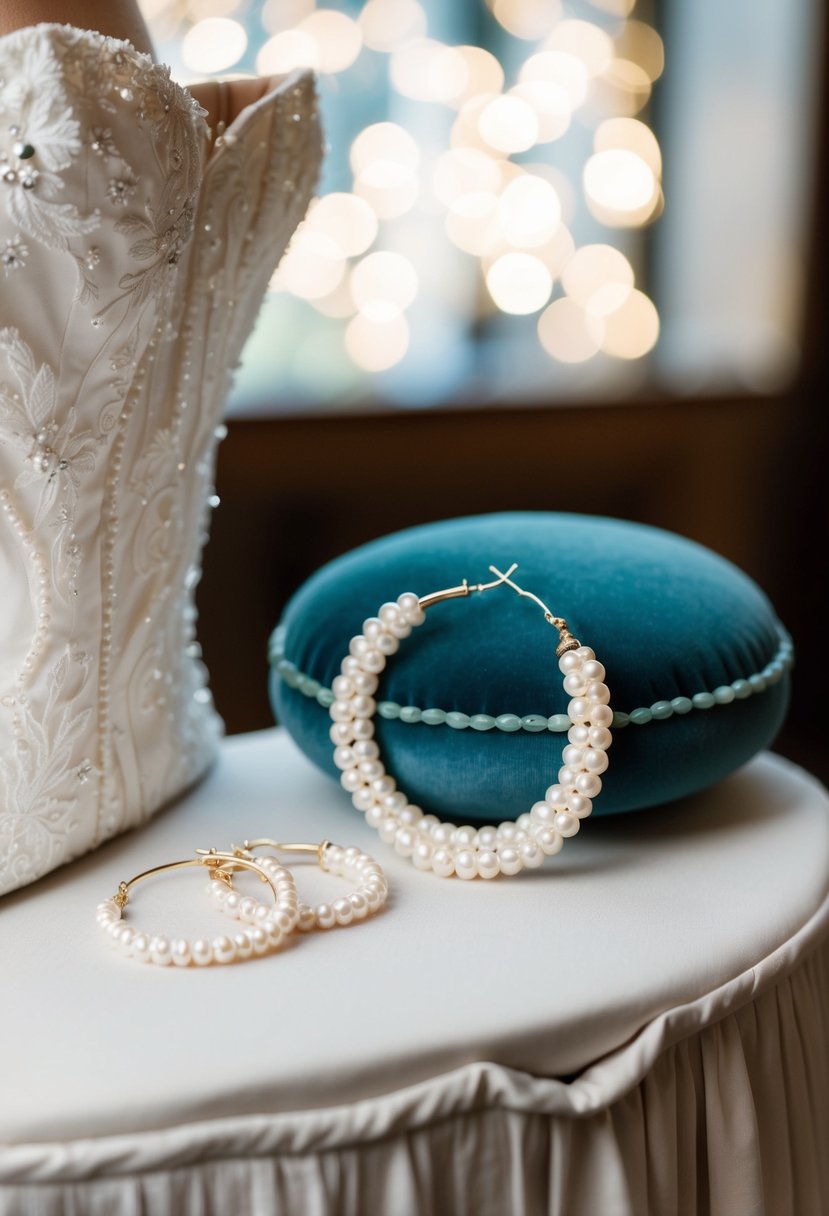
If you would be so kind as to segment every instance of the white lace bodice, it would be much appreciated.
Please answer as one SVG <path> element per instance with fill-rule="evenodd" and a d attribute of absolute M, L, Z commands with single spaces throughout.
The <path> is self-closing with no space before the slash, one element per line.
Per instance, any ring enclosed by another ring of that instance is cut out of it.
<path fill-rule="evenodd" d="M 230 378 L 274 267 L 306 208 L 317 177 L 321 148 L 313 81 L 307 73 L 294 75 L 239 116 L 210 153 L 202 109 L 166 70 L 123 42 L 66 26 L 33 26 L 0 39 L 0 893 L 14 889 L 145 818 L 203 774 L 213 756 L 220 730 L 198 655 L 193 598 L 209 507 L 220 415 Z"/>

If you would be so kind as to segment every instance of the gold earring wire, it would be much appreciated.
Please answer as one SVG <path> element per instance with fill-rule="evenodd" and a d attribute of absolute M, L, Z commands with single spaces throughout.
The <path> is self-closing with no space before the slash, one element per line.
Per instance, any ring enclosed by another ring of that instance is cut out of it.
<path fill-rule="evenodd" d="M 559 658 L 568 651 L 576 649 L 580 646 L 580 642 L 571 633 L 564 618 L 556 616 L 542 600 L 532 592 L 527 591 L 514 582 L 510 576 L 517 568 L 517 564 L 513 564 L 506 574 L 502 574 L 495 566 L 490 565 L 488 570 L 499 576 L 499 580 L 512 589 L 520 596 L 528 598 L 534 602 L 542 609 L 546 621 L 555 627 L 559 633 L 559 642 L 556 648 L 556 654 Z"/>
<path fill-rule="evenodd" d="M 196 850 L 198 857 L 163 864 L 151 868 L 137 875 L 128 881 L 119 883 L 117 894 L 111 898 L 122 910 L 128 902 L 130 889 L 142 881 L 155 875 L 176 869 L 199 866 L 207 869 L 211 879 L 216 879 L 230 884 L 230 875 L 234 869 L 246 869 L 256 872 L 260 879 L 270 887 L 275 905 L 278 898 L 275 886 L 269 877 L 253 858 L 245 858 L 211 849 L 209 850 Z"/>
<path fill-rule="evenodd" d="M 232 845 L 233 855 L 237 857 L 243 857 L 252 850 L 258 848 L 269 848 L 276 852 L 302 852 L 316 854 L 318 864 L 322 869 L 326 869 L 325 860 L 325 850 L 333 843 L 325 838 L 317 844 L 279 842 L 270 838 L 258 838 L 254 840 L 244 840 L 241 846 Z"/>

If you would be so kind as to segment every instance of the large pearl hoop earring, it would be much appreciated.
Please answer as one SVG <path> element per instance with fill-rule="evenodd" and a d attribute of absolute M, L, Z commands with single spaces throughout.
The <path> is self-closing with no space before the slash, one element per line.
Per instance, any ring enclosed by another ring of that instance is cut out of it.
<path fill-rule="evenodd" d="M 590 647 L 581 645 L 562 618 L 556 616 L 538 597 L 518 586 L 510 577 L 518 567 L 514 563 L 505 574 L 490 566 L 496 580 L 485 584 L 463 584 L 420 597 L 410 591 L 381 606 L 376 617 L 365 620 L 362 633 L 353 638 L 332 686 L 335 698 L 329 709 L 334 762 L 341 771 L 341 784 L 382 840 L 411 861 L 417 869 L 468 880 L 518 874 L 523 868 L 534 869 L 560 850 L 565 839 L 576 835 L 602 788 L 601 774 L 607 769 L 613 716 L 604 668 Z M 556 651 L 565 691 L 571 698 L 567 709 L 572 722 L 556 782 L 550 785 L 543 798 L 514 821 L 478 828 L 448 824 L 412 805 L 383 765 L 373 731 L 378 677 L 403 640 L 425 620 L 427 610 L 444 601 L 486 591 L 504 584 L 537 604 L 560 635 Z"/>

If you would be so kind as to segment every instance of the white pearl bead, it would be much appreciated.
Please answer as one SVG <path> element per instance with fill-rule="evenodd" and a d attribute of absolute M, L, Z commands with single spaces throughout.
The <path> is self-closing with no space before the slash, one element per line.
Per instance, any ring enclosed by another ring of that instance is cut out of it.
<path fill-rule="evenodd" d="M 378 831 L 381 840 L 387 844 L 394 844 L 398 828 L 398 823 L 395 818 L 389 817 L 380 824 Z"/>
<path fill-rule="evenodd" d="M 514 822 L 510 821 L 504 821 L 498 825 L 497 829 L 499 840 L 505 842 L 514 840 L 518 834 L 518 830 Z"/>
<path fill-rule="evenodd" d="M 572 697 L 579 697 L 584 695 L 588 686 L 586 680 L 584 680 L 581 672 L 574 671 L 566 675 L 563 682 L 563 686 L 566 693 Z"/>
<path fill-rule="evenodd" d="M 559 782 L 553 784 L 546 790 L 544 801 L 554 808 L 559 807 L 564 807 L 567 801 L 568 793 Z"/>
<path fill-rule="evenodd" d="M 441 846 L 451 845 L 453 839 L 455 830 L 451 824 L 439 822 L 432 827 L 431 834 L 432 839 L 436 845 Z"/>
<path fill-rule="evenodd" d="M 358 634 L 351 638 L 349 645 L 349 654 L 361 661 L 364 654 L 372 648 L 371 642 L 362 634 Z"/>
<path fill-rule="evenodd" d="M 592 726 L 599 727 L 610 727 L 613 720 L 613 712 L 609 705 L 601 703 L 591 703 L 589 713 L 589 720 Z"/>
<path fill-rule="evenodd" d="M 172 954 L 171 945 L 168 938 L 163 935 L 159 935 L 152 938 L 150 944 L 150 953 L 151 961 L 157 965 L 166 966 L 172 964 Z"/>
<path fill-rule="evenodd" d="M 585 772 L 578 775 L 576 783 L 576 791 L 590 798 L 595 798 L 600 793 L 602 786 L 601 778 L 597 774 L 590 772 Z"/>
<path fill-rule="evenodd" d="M 605 751 L 600 749 L 588 749 L 584 754 L 584 767 L 588 772 L 600 774 L 608 768 L 608 758 Z"/>
<path fill-rule="evenodd" d="M 206 966 L 213 962 L 213 949 L 210 941 L 204 938 L 199 938 L 194 941 L 192 945 L 192 958 L 194 963 L 198 966 Z"/>
<path fill-rule="evenodd" d="M 526 840 L 519 847 L 520 856 L 523 864 L 526 868 L 537 868 L 543 864 L 544 854 L 538 844 L 533 840 Z"/>
<path fill-rule="evenodd" d="M 190 942 L 184 938 L 179 938 L 174 940 L 171 947 L 172 961 L 174 965 L 183 967 L 190 965 L 192 958 L 192 952 Z"/>
<path fill-rule="evenodd" d="M 316 915 L 314 909 L 306 904 L 301 904 L 299 912 L 298 925 L 299 930 L 305 932 L 309 931 L 315 927 L 316 923 Z"/>
<path fill-rule="evenodd" d="M 349 768 L 341 773 L 340 782 L 341 786 L 346 790 L 354 794 L 364 786 L 364 779 L 359 768 Z"/>
<path fill-rule="evenodd" d="M 423 622 L 425 615 L 419 604 L 419 599 L 414 593 L 408 592 L 399 596 L 397 600 L 397 604 L 403 618 L 406 622 L 412 625 L 417 625 Z"/>
<path fill-rule="evenodd" d="M 373 738 L 375 730 L 373 721 L 364 719 L 356 719 L 351 724 L 352 736 L 354 740 L 369 740 Z"/>
<path fill-rule="evenodd" d="M 582 674 L 587 681 L 604 681 L 606 672 L 602 663 L 594 659 L 585 661 L 582 668 Z"/>
<path fill-rule="evenodd" d="M 369 808 L 366 812 L 366 822 L 372 827 L 376 829 L 389 817 L 386 809 L 381 805 L 375 802 Z M 365 792 L 370 793 L 370 791 Z"/>
<path fill-rule="evenodd" d="M 439 847 L 434 852 L 432 859 L 432 868 L 434 873 L 440 877 L 449 877 L 454 873 L 455 867 L 455 860 L 452 851 L 447 847 Z"/>
<path fill-rule="evenodd" d="M 359 762 L 358 771 L 364 783 L 369 783 L 384 776 L 385 772 L 385 768 L 380 760 L 367 760 Z"/>
<path fill-rule="evenodd" d="M 257 903 L 252 897 L 246 896 L 241 900 L 240 907 L 240 919 L 248 923 L 252 923 L 256 914 Z"/>
<path fill-rule="evenodd" d="M 497 876 L 500 872 L 500 864 L 498 856 L 493 850 L 483 850 L 477 853 L 477 867 L 479 876 L 484 879 L 491 879 Z"/>
<path fill-rule="evenodd" d="M 254 953 L 259 956 L 263 955 L 269 951 L 270 945 L 267 932 L 262 927 L 256 927 L 251 930 L 249 935 Z"/>
<path fill-rule="evenodd" d="M 316 922 L 319 926 L 324 929 L 333 927 L 336 923 L 336 914 L 332 906 L 326 902 L 322 902 L 315 907 Z"/>
<path fill-rule="evenodd" d="M 391 632 L 384 632 L 375 639 L 374 644 L 377 650 L 385 656 L 391 656 L 399 649 L 399 640 Z"/>
<path fill-rule="evenodd" d="M 386 774 L 371 781 L 370 788 L 378 799 L 396 790 L 396 785 L 394 778 Z"/>
<path fill-rule="evenodd" d="M 374 714 L 376 710 L 376 702 L 372 697 L 360 694 L 352 698 L 350 704 L 355 718 L 371 718 Z"/>
<path fill-rule="evenodd" d="M 375 795 L 367 786 L 363 786 L 352 793 L 352 803 L 355 807 L 358 810 L 367 812 L 376 805 Z"/>
<path fill-rule="evenodd" d="M 141 932 L 137 932 L 133 938 L 132 947 L 132 957 L 137 961 L 147 963 L 151 961 L 150 944 L 150 937 L 145 933 Z"/>
<path fill-rule="evenodd" d="M 352 707 L 352 701 L 348 700 L 336 700 L 329 706 L 329 714 L 333 721 L 338 722 L 349 722 L 355 717 Z"/>
<path fill-rule="evenodd" d="M 271 914 L 267 919 L 278 927 L 283 935 L 291 932 L 295 924 L 296 916 L 286 909 L 279 909 Z"/>
<path fill-rule="evenodd" d="M 356 689 L 352 678 L 341 674 L 334 678 L 331 685 L 331 689 L 336 699 L 341 700 L 346 700 L 355 694 Z"/>
<path fill-rule="evenodd" d="M 589 745 L 589 738 L 590 728 L 583 724 L 571 726 L 568 732 L 568 739 L 570 743 L 583 748 Z"/>
<path fill-rule="evenodd" d="M 212 943 L 212 952 L 216 962 L 220 964 L 227 964 L 235 960 L 236 956 L 236 948 L 234 943 L 230 937 L 223 935 L 215 938 Z"/>
<path fill-rule="evenodd" d="M 336 919 L 336 923 L 342 926 L 349 925 L 354 918 L 353 908 L 351 903 L 347 897 L 341 897 L 334 901 L 333 906 L 333 911 Z"/>
<path fill-rule="evenodd" d="M 583 660 L 591 660 L 596 658 L 594 651 L 588 646 L 579 646 L 574 653 Z"/>
<path fill-rule="evenodd" d="M 341 663 L 341 673 L 353 678 L 356 674 L 362 670 L 360 666 L 359 659 L 350 653 L 344 657 Z"/>
<path fill-rule="evenodd" d="M 358 762 L 358 758 L 350 746 L 339 746 L 334 749 L 333 756 L 333 760 L 336 767 L 342 770 L 346 770 L 355 767 Z"/>
<path fill-rule="evenodd" d="M 545 801 L 539 801 L 532 806 L 530 814 L 535 821 L 542 822 L 551 822 L 555 812 L 552 807 Z"/>
<path fill-rule="evenodd" d="M 329 730 L 329 737 L 331 741 L 336 746 L 341 746 L 349 744 L 354 737 L 352 728 L 350 722 L 339 721 L 333 722 Z"/>
<path fill-rule="evenodd" d="M 558 853 L 561 849 L 563 845 L 563 838 L 561 834 L 552 827 L 546 826 L 541 826 L 537 832 L 535 838 L 545 856 L 552 856 Z"/>
<path fill-rule="evenodd" d="M 584 749 L 572 744 L 568 744 L 563 750 L 562 755 L 563 764 L 573 769 L 577 770 L 583 767 L 584 755 Z"/>
<path fill-rule="evenodd" d="M 233 941 L 237 952 L 237 956 L 241 961 L 250 958 L 253 952 L 253 948 L 252 943 L 248 934 L 244 932 L 239 932 L 233 935 Z"/>
<path fill-rule="evenodd" d="M 491 850 L 496 848 L 498 840 L 497 828 L 491 826 L 484 826 L 478 830 L 477 836 L 479 849 Z"/>
<path fill-rule="evenodd" d="M 374 644 L 376 638 L 386 631 L 383 621 L 378 617 L 369 617 L 363 623 L 362 632 L 365 637 L 370 643 Z"/>
<path fill-rule="evenodd" d="M 402 827 L 397 830 L 394 841 L 394 847 L 396 852 L 401 856 L 408 857 L 412 855 L 417 841 L 416 833 L 410 827 Z"/>
<path fill-rule="evenodd" d="M 406 800 L 406 798 L 402 791 L 395 791 L 394 794 L 385 796 L 382 803 L 392 809 L 391 805 L 392 800 L 403 799 L 403 806 L 399 807 L 399 803 L 395 802 L 394 807 L 401 823 L 411 826 L 417 826 L 423 817 L 423 812 L 421 808 L 414 804 L 409 804 Z"/>
<path fill-rule="evenodd" d="M 274 949 L 278 948 L 281 944 L 284 938 L 284 931 L 280 925 L 271 920 L 266 923 L 263 927 L 268 939 L 269 948 Z"/>
<path fill-rule="evenodd" d="M 118 946 L 122 953 L 131 957 L 133 941 L 136 935 L 134 930 L 128 926 L 123 926 L 117 939 Z"/>
<path fill-rule="evenodd" d="M 590 726 L 588 742 L 590 748 L 606 750 L 611 746 L 612 740 L 612 734 L 605 726 Z"/>
<path fill-rule="evenodd" d="M 370 760 L 379 758 L 379 748 L 377 744 L 374 740 L 356 740 L 352 745 L 350 749 L 357 760 Z"/>
<path fill-rule="evenodd" d="M 595 707 L 584 698 L 578 697 L 570 701 L 568 707 L 568 714 L 574 724 L 580 724 L 588 721 L 592 721 L 591 714 L 591 709 Z"/>
<path fill-rule="evenodd" d="M 358 892 L 354 892 L 348 896 L 349 902 L 351 903 L 353 915 L 355 920 L 360 920 L 365 919 L 369 911 L 368 903 L 364 895 Z"/>
<path fill-rule="evenodd" d="M 515 847 L 510 845 L 499 849 L 498 853 L 500 869 L 502 873 L 508 876 L 512 876 L 516 874 L 523 868 L 523 864 L 519 850 Z"/>
<path fill-rule="evenodd" d="M 455 871 L 458 877 L 465 880 L 471 880 L 477 876 L 477 859 L 475 851 L 469 848 L 465 848 L 456 852 L 455 857 Z"/>
<path fill-rule="evenodd" d="M 364 670 L 373 674 L 379 674 L 385 668 L 386 662 L 385 656 L 377 648 L 370 648 L 364 653 L 360 655 L 360 662 L 361 666 Z"/>
<path fill-rule="evenodd" d="M 477 832 L 475 828 L 469 825 L 465 825 L 457 828 L 454 835 L 454 844 L 460 848 L 468 848 L 474 846 L 477 840 Z"/>
<path fill-rule="evenodd" d="M 595 681 L 588 684 L 586 690 L 586 698 L 592 703 L 608 704 L 610 699 L 610 693 L 607 685 L 599 681 Z"/>
<path fill-rule="evenodd" d="M 558 783 L 568 791 L 576 787 L 576 782 L 578 775 L 578 771 L 565 765 L 559 769 L 558 776 Z"/>
<path fill-rule="evenodd" d="M 568 838 L 574 836 L 579 831 L 580 821 L 576 815 L 569 811 L 562 811 L 557 814 L 554 825 L 555 829 L 560 833 L 562 837 Z"/>
<path fill-rule="evenodd" d="M 564 653 L 559 660 L 559 670 L 565 675 L 569 674 L 580 669 L 582 665 L 582 659 L 576 652 L 571 650 Z"/>
<path fill-rule="evenodd" d="M 398 604 L 391 602 L 385 602 L 379 610 L 378 616 L 386 628 L 393 624 L 399 624 L 403 622 L 403 617 Z"/>
<path fill-rule="evenodd" d="M 572 793 L 568 796 L 567 803 L 567 809 L 580 819 L 585 818 L 590 815 L 592 808 L 592 803 L 591 799 L 579 793 Z"/>
<path fill-rule="evenodd" d="M 376 692 L 379 682 L 377 676 L 359 668 L 350 677 L 353 684 L 356 694 L 371 696 Z"/>
<path fill-rule="evenodd" d="M 429 870 L 432 866 L 434 849 L 428 840 L 419 839 L 412 853 L 412 861 L 416 869 L 423 871 Z"/>

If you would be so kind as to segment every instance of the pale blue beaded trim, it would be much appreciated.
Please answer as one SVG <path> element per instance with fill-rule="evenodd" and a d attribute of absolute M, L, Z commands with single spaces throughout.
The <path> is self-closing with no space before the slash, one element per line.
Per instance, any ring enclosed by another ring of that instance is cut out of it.
<path fill-rule="evenodd" d="M 658 700 L 650 706 L 636 708 L 628 712 L 614 712 L 612 728 L 619 729 L 631 724 L 638 726 L 699 710 L 705 710 L 748 698 L 779 682 L 793 666 L 794 652 L 792 640 L 782 626 L 777 625 L 779 644 L 775 656 L 761 671 L 708 691 L 697 692 L 691 698 L 682 696 L 667 700 Z M 446 725 L 456 730 L 469 729 L 481 732 L 496 729 L 506 733 L 519 731 L 564 733 L 573 725 L 567 714 L 544 715 L 540 714 L 518 715 L 507 712 L 496 716 L 411 706 L 402 706 L 392 701 L 379 701 L 376 711 L 381 718 L 412 724 L 421 722 L 431 726 Z M 299 671 L 294 664 L 284 657 L 284 628 L 280 627 L 273 633 L 269 651 L 269 660 L 286 685 L 328 708 L 335 699 L 333 692 L 318 681 Z"/>

